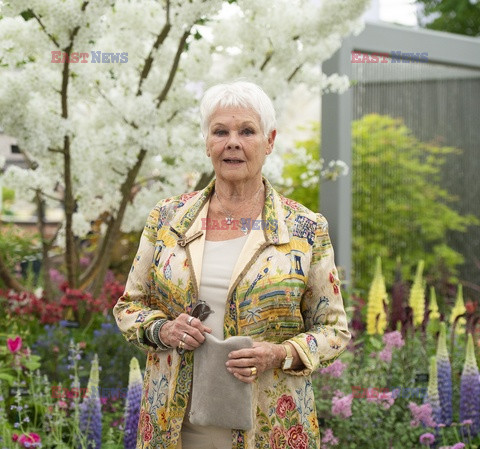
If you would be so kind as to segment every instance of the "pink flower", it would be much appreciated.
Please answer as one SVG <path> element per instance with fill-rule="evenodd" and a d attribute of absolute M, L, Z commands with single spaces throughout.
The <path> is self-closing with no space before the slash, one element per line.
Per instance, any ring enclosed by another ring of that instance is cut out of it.
<path fill-rule="evenodd" d="M 353 396 L 354 395 L 350 394 L 342 397 L 336 396 L 332 400 L 332 408 L 331 410 L 333 414 L 345 418 L 352 416 L 351 406 L 352 404 Z"/>
<path fill-rule="evenodd" d="M 15 442 L 17 441 L 19 437 L 18 434 L 14 434 L 16 433 L 12 434 L 12 441 Z"/>
<path fill-rule="evenodd" d="M 281 419 L 285 418 L 287 412 L 295 410 L 296 406 L 292 396 L 291 396 L 284 394 L 278 399 L 276 409 L 276 413 Z"/>
<path fill-rule="evenodd" d="M 418 405 L 413 402 L 409 402 L 409 408 L 412 414 L 413 419 L 411 422 L 411 427 L 417 427 L 421 423 L 427 427 L 435 427 L 436 424 L 432 417 L 432 409 L 430 404 L 426 403 L 422 405 Z"/>
<path fill-rule="evenodd" d="M 297 425 L 290 427 L 287 432 L 287 442 L 289 446 L 293 449 L 308 449 L 308 435 L 304 431 L 302 424 L 297 424 Z"/>
<path fill-rule="evenodd" d="M 13 353 L 19 352 L 22 346 L 22 338 L 19 336 L 18 335 L 15 339 L 7 338 L 7 346 L 10 352 Z"/>
<path fill-rule="evenodd" d="M 378 353 L 379 359 L 385 362 L 390 363 L 392 359 L 392 351 L 391 347 L 387 345 L 383 350 Z"/>
<path fill-rule="evenodd" d="M 391 347 L 391 348 L 395 347 L 398 348 L 403 347 L 405 343 L 400 332 L 398 331 L 395 331 L 384 334 L 382 339 L 385 345 Z"/>
<path fill-rule="evenodd" d="M 64 401 L 61 401 L 61 400 L 57 402 L 58 407 L 61 408 L 68 408 L 68 404 Z"/>
<path fill-rule="evenodd" d="M 463 449 L 465 448 L 465 444 L 461 442 L 459 442 L 457 443 L 450 448 L 452 449 Z"/>
<path fill-rule="evenodd" d="M 430 446 L 435 440 L 435 436 L 431 433 L 425 433 L 421 435 L 419 439 L 421 444 Z"/>
<path fill-rule="evenodd" d="M 470 419 L 465 419 L 467 420 L 462 421 L 462 425 L 472 425 L 473 423 L 474 422 Z"/>
<path fill-rule="evenodd" d="M 85 267 L 86 267 L 90 264 L 90 260 L 91 261 L 89 257 L 84 257 L 86 256 L 79 258 L 79 262 L 80 266 Z"/>
<path fill-rule="evenodd" d="M 271 430 L 269 437 L 269 440 L 271 449 L 285 449 L 286 447 L 286 442 L 287 436 L 286 431 L 282 427 L 276 426 Z"/>
<path fill-rule="evenodd" d="M 377 396 L 371 395 L 367 395 L 367 401 L 372 402 L 374 402 L 380 405 L 386 410 L 387 410 L 394 404 L 395 400 L 395 399 L 391 391 L 389 392 L 380 392 Z"/>
<path fill-rule="evenodd" d="M 342 376 L 344 369 L 348 366 L 345 364 L 337 359 L 332 364 L 327 367 L 321 369 L 320 372 L 322 374 L 326 374 L 334 378 L 338 378 Z"/>
<path fill-rule="evenodd" d="M 338 438 L 335 437 L 331 428 L 326 428 L 322 438 L 322 442 L 325 446 L 327 448 L 330 446 L 334 446 L 338 444 L 339 442 Z"/>
<path fill-rule="evenodd" d="M 42 442 L 39 435 L 35 433 L 29 433 L 28 435 L 24 434 L 20 436 L 18 440 L 19 444 L 25 448 L 36 447 L 40 445 L 38 443 Z"/>

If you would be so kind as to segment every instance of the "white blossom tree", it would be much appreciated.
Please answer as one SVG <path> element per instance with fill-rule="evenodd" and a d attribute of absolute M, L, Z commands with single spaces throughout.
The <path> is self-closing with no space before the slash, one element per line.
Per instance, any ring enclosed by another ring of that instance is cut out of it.
<path fill-rule="evenodd" d="M 202 91 L 214 83 L 243 77 L 259 83 L 275 101 L 279 111 L 285 97 L 298 83 L 305 83 L 313 91 L 343 91 L 349 86 L 345 77 L 321 75 L 320 64 L 339 48 L 342 38 L 362 29 L 361 15 L 369 0 L 207 0 L 4 0 L 0 7 L 0 128 L 16 138 L 30 168 L 9 167 L 4 174 L 4 184 L 15 189 L 17 194 L 38 202 L 40 230 L 44 205 L 61 204 L 66 216 L 54 240 L 43 239 L 43 271 L 48 272 L 49 252 L 54 244 L 64 247 L 67 280 L 71 287 L 98 289 L 102 282 L 119 232 L 141 229 L 148 212 L 160 198 L 202 186 L 211 174 L 210 164 L 204 154 L 197 107 Z M 93 223 L 100 237 L 93 260 L 86 269 L 79 269 L 80 243 L 91 231 Z M 276 159 L 266 168 L 274 178 L 279 171 Z"/>

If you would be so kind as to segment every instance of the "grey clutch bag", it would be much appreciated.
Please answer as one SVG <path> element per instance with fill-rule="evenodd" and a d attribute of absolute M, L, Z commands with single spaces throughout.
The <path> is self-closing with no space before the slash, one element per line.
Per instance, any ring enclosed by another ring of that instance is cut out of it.
<path fill-rule="evenodd" d="M 202 345 L 194 351 L 194 364 L 191 409 L 189 419 L 192 424 L 206 426 L 210 425 L 229 429 L 250 430 L 253 426 L 252 391 L 252 384 L 245 383 L 239 380 L 227 371 L 225 364 L 231 351 L 253 346 L 253 342 L 250 337 L 236 336 L 222 341 L 209 334 L 205 334 L 206 339 Z"/>

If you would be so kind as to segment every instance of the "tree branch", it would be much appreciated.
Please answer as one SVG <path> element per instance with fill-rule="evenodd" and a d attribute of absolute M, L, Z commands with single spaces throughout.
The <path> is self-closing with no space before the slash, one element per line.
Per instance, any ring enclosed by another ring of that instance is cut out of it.
<path fill-rule="evenodd" d="M 115 218 L 111 218 L 108 224 L 107 230 L 100 247 L 94 259 L 88 268 L 81 277 L 79 283 L 80 288 L 86 288 L 95 279 L 94 291 L 98 289 L 103 284 L 104 276 L 108 267 L 108 262 L 120 228 L 128 202 L 130 201 L 130 192 L 147 153 L 143 148 L 138 154 L 136 163 L 129 171 L 126 178 L 121 187 L 122 200 L 118 209 L 118 212 Z"/>
<path fill-rule="evenodd" d="M 48 151 L 51 152 L 55 153 L 59 153 L 63 154 L 64 153 L 62 149 L 60 149 L 48 148 Z"/>
<path fill-rule="evenodd" d="M 273 55 L 273 51 L 269 51 L 266 56 L 265 59 L 260 68 L 260 71 L 263 71 L 266 66 L 270 60 L 271 60 Z"/>
<path fill-rule="evenodd" d="M 287 82 L 290 82 L 301 68 L 302 68 L 303 64 L 304 63 L 302 63 L 294 69 L 294 70 L 287 79 Z"/>
<path fill-rule="evenodd" d="M 129 170 L 126 178 L 121 188 L 122 196 L 122 200 L 115 218 L 111 218 L 108 224 L 106 233 L 92 263 L 80 278 L 80 288 L 85 288 L 93 283 L 93 291 L 94 295 L 101 290 L 113 247 L 117 238 L 127 205 L 131 198 L 131 191 L 139 171 L 147 153 L 143 148 L 138 155 L 136 164 Z M 165 100 L 174 80 L 179 64 L 181 55 L 184 49 L 187 39 L 190 34 L 191 27 L 189 30 L 184 32 L 179 42 L 175 56 L 165 85 L 157 99 L 157 109 Z M 167 32 L 164 28 L 155 42 L 161 44 L 163 37 Z M 145 79 L 152 66 L 142 69 L 143 79 Z M 168 15 L 169 3 L 167 3 L 167 22 L 169 23 Z M 137 127 L 134 123 L 130 123 L 132 126 Z M 141 82 L 139 86 L 141 93 Z"/>
<path fill-rule="evenodd" d="M 42 266 L 44 289 L 44 296 L 49 299 L 53 299 L 53 288 L 50 276 L 50 267 L 51 267 L 49 255 L 49 251 L 51 247 L 51 242 L 48 242 L 46 238 L 45 206 L 45 202 L 42 196 L 42 194 L 38 189 L 36 193 L 37 213 L 37 221 L 41 238 L 42 250 Z"/>
<path fill-rule="evenodd" d="M 38 193 L 42 195 L 42 196 L 58 202 L 62 202 L 62 199 L 57 197 L 55 197 L 52 195 L 50 195 L 37 189 L 31 188 L 27 189 L 30 190 L 37 192 L 35 193 Z"/>
<path fill-rule="evenodd" d="M 70 137 L 65 134 L 63 147 L 64 171 L 64 184 L 65 188 L 64 197 L 65 223 L 65 229 L 66 233 L 65 238 L 66 245 L 65 256 L 65 260 L 67 271 L 67 280 L 70 287 L 75 289 L 77 281 L 76 251 L 74 234 L 73 233 L 73 214 L 75 210 L 75 201 L 73 193 L 72 173 L 72 164 L 70 150 Z M 70 35 L 70 43 L 64 50 L 67 54 L 63 67 L 62 75 L 61 102 L 62 118 L 68 118 L 68 101 L 69 65 L 70 55 L 73 48 L 75 38 L 81 26 L 77 26 L 72 31 Z M 89 2 L 85 1 L 80 9 L 84 12 Z"/>
<path fill-rule="evenodd" d="M 42 29 L 49 38 L 54 44 L 57 48 L 60 48 L 60 46 L 58 42 L 53 35 L 52 35 L 47 31 L 45 26 L 41 20 L 41 19 L 32 9 L 28 10 L 30 11 L 32 15 L 37 21 Z"/>
<path fill-rule="evenodd" d="M 96 86 L 97 90 L 97 91 L 104 100 L 115 110 L 119 113 L 122 118 L 122 119 L 127 125 L 131 126 L 135 129 L 139 128 L 138 127 L 138 126 L 135 122 L 131 122 L 126 119 L 112 102 L 105 94 L 105 93 L 101 91 L 100 87 L 98 85 Z"/>
<path fill-rule="evenodd" d="M 191 27 L 190 29 L 184 32 L 180 40 L 178 45 L 176 54 L 166 83 L 162 91 L 157 99 L 157 108 L 161 107 L 160 106 L 165 100 L 170 89 L 173 83 L 174 78 L 178 68 L 180 59 L 182 53 L 187 39 L 190 34 Z"/>
<path fill-rule="evenodd" d="M 263 71 L 266 66 L 272 58 L 273 54 L 274 54 L 273 45 L 273 44 L 270 38 L 269 37 L 270 49 L 266 53 L 265 59 L 260 68 L 260 71 Z"/>
<path fill-rule="evenodd" d="M 139 187 L 151 181 L 161 181 L 165 179 L 165 177 L 160 175 L 153 175 L 142 179 L 134 184 L 133 186 L 135 187 Z"/>
<path fill-rule="evenodd" d="M 177 110 L 173 112 L 171 116 L 167 119 L 167 123 L 169 123 L 177 116 L 180 111 L 178 110 Z"/>
<path fill-rule="evenodd" d="M 153 60 L 153 54 L 165 40 L 171 28 L 170 17 L 170 2 L 171 1 L 167 0 L 166 7 L 166 22 L 163 28 L 157 37 L 157 38 L 151 49 L 149 54 L 145 61 L 143 69 L 140 76 L 139 83 L 136 95 L 140 96 L 142 92 L 141 88 L 144 80 L 147 78 L 152 66 Z"/>

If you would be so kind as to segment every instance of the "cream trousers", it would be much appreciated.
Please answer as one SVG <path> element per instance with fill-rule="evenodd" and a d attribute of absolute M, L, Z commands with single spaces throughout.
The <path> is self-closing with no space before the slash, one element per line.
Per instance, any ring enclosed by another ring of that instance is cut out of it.
<path fill-rule="evenodd" d="M 183 424 L 181 435 L 181 441 L 177 447 L 177 449 L 232 449 L 232 430 L 211 426 L 201 426 L 193 425 L 186 420 L 185 420 Z"/>

